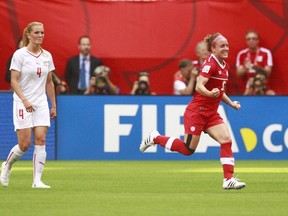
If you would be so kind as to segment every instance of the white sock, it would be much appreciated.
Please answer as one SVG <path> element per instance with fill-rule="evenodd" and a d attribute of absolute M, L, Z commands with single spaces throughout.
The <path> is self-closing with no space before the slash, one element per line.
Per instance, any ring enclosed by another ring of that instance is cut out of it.
<path fill-rule="evenodd" d="M 45 145 L 34 145 L 33 163 L 33 169 L 34 167 L 33 176 L 33 182 L 36 183 L 41 181 L 41 179 L 45 164 L 46 160 L 46 155 Z"/>
<path fill-rule="evenodd" d="M 21 151 L 18 144 L 16 144 L 10 151 L 10 152 L 6 160 L 6 164 L 5 164 L 8 168 L 8 170 L 11 170 L 12 166 L 15 162 L 21 158 L 21 156 L 26 152 Z"/>

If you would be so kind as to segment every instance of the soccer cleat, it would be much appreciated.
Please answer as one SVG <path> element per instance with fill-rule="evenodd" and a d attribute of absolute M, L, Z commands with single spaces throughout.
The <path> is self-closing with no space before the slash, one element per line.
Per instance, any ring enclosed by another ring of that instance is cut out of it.
<path fill-rule="evenodd" d="M 9 179 L 11 171 L 11 170 L 8 169 L 6 165 L 5 166 L 6 161 L 5 160 L 2 164 L 1 177 L 0 175 L 1 184 L 5 187 L 7 187 L 9 183 Z"/>
<path fill-rule="evenodd" d="M 154 130 L 150 132 L 148 136 L 144 139 L 142 141 L 139 148 L 141 152 L 143 152 L 148 148 L 155 145 L 154 140 L 153 142 L 154 138 L 155 138 L 160 135 L 158 131 L 156 130 Z"/>
<path fill-rule="evenodd" d="M 223 181 L 223 189 L 240 189 L 245 187 L 247 185 L 243 182 L 240 182 L 240 180 L 236 178 L 233 177 L 227 180 L 225 178 Z"/>
<path fill-rule="evenodd" d="M 47 189 L 52 188 L 50 186 L 46 185 L 41 181 L 37 183 L 33 183 L 32 186 L 32 188 L 42 188 Z"/>

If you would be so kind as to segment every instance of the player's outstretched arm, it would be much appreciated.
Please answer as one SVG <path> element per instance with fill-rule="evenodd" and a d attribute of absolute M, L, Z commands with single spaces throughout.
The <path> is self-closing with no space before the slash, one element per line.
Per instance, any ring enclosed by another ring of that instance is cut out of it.
<path fill-rule="evenodd" d="M 229 105 L 235 109 L 238 110 L 241 108 L 240 102 L 238 101 L 231 101 L 231 99 L 225 94 L 227 93 L 224 93 L 222 99 L 223 102 Z"/>

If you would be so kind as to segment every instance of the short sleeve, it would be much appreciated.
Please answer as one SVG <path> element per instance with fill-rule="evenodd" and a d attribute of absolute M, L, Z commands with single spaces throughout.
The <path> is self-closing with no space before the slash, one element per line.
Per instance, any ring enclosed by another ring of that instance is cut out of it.
<path fill-rule="evenodd" d="M 48 70 L 49 72 L 55 70 L 55 68 L 52 56 L 50 53 L 49 58 L 49 63 Z"/>
<path fill-rule="evenodd" d="M 23 58 L 20 52 L 19 51 L 18 49 L 17 51 L 15 51 L 11 60 L 11 62 L 9 70 L 15 70 L 21 72 L 21 70 L 23 62 Z"/>
<path fill-rule="evenodd" d="M 200 70 L 200 74 L 198 75 L 201 75 L 207 78 L 210 78 L 214 70 L 214 68 L 213 64 L 209 63 L 205 63 L 204 66 L 203 64 Z"/>
<path fill-rule="evenodd" d="M 180 95 L 180 90 L 182 90 L 186 88 L 186 84 L 183 82 L 179 80 L 175 80 L 174 83 L 174 94 L 176 95 Z"/>

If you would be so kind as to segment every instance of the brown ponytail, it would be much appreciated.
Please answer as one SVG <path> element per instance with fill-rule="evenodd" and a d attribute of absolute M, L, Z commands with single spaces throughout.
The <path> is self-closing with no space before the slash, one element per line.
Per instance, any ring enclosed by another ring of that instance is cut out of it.
<path fill-rule="evenodd" d="M 209 52 L 210 51 L 211 53 L 212 50 L 211 49 L 213 40 L 220 35 L 222 34 L 218 33 L 214 33 L 213 35 L 209 34 L 204 38 L 204 40 L 207 44 L 207 48 Z"/>

